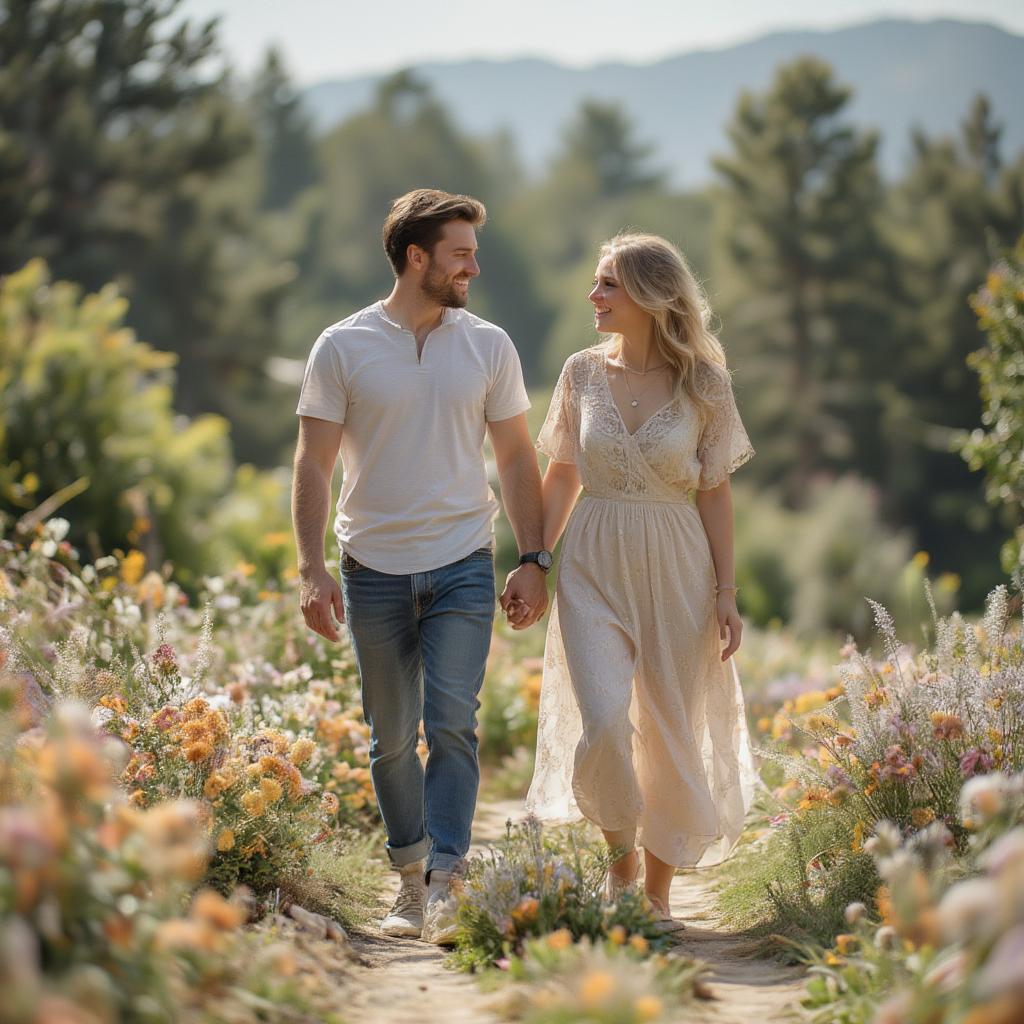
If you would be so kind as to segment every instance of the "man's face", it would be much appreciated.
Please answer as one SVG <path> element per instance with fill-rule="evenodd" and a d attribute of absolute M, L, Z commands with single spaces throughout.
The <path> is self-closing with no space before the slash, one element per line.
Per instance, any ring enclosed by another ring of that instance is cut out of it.
<path fill-rule="evenodd" d="M 468 288 L 470 280 L 481 272 L 476 259 L 477 245 L 474 227 L 466 221 L 451 221 L 444 226 L 442 235 L 429 256 L 425 273 L 419 286 L 429 299 L 445 307 L 465 307 L 468 301 Z"/>

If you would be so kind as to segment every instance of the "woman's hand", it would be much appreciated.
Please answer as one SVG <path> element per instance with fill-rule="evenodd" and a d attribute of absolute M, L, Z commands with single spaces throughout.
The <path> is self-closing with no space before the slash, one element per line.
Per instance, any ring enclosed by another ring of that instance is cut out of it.
<path fill-rule="evenodd" d="M 723 590 L 716 595 L 716 612 L 720 633 L 720 640 L 729 642 L 723 650 L 721 657 L 723 662 L 727 661 L 740 646 L 743 625 L 737 608 L 735 590 Z"/>

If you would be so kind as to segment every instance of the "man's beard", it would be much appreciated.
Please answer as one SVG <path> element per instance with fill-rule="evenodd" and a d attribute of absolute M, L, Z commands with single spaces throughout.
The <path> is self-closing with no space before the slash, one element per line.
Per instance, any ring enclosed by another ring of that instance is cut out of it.
<path fill-rule="evenodd" d="M 422 291 L 429 299 L 444 307 L 462 308 L 466 306 L 468 299 L 468 290 L 462 291 L 456 289 L 454 282 L 446 279 L 444 275 L 432 268 L 427 271 L 420 285 Z"/>

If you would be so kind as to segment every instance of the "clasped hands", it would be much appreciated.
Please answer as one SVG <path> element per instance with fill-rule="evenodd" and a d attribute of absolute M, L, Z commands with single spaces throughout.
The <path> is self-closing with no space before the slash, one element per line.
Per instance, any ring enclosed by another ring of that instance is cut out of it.
<path fill-rule="evenodd" d="M 515 569 L 507 576 L 504 590 L 499 598 L 499 602 L 508 622 L 514 630 L 521 630 L 529 627 L 541 618 L 548 606 L 548 594 L 545 573 L 537 564 L 527 562 Z"/>

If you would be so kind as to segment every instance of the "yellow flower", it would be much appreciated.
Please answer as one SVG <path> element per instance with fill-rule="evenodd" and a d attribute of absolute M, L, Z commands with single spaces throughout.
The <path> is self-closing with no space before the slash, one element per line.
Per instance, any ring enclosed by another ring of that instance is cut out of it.
<path fill-rule="evenodd" d="M 213 747 L 207 742 L 203 741 L 199 741 L 190 744 L 185 747 L 184 753 L 187 760 L 192 763 L 199 763 L 206 760 L 212 756 L 213 752 Z"/>
<path fill-rule="evenodd" d="M 612 943 L 618 946 L 625 944 L 628 934 L 626 930 L 621 924 L 617 924 L 609 930 L 608 937 Z"/>
<path fill-rule="evenodd" d="M 834 717 L 825 715 L 815 714 L 811 714 L 806 720 L 804 724 L 806 729 L 813 734 L 820 734 L 839 730 L 839 723 Z"/>
<path fill-rule="evenodd" d="M 274 803 L 282 796 L 283 790 L 281 784 L 274 779 L 268 778 L 263 778 L 260 782 L 260 793 L 268 805 Z"/>
<path fill-rule="evenodd" d="M 290 750 L 289 757 L 293 764 L 298 765 L 302 765 L 308 761 L 316 749 L 316 745 L 310 738 L 304 737 L 295 741 Z"/>
<path fill-rule="evenodd" d="M 649 942 L 645 937 L 639 934 L 635 934 L 630 937 L 629 944 L 633 950 L 643 955 L 649 951 Z"/>
<path fill-rule="evenodd" d="M 599 1008 L 615 990 L 615 980 L 609 973 L 601 971 L 592 971 L 585 976 L 580 984 L 579 993 L 582 1003 L 588 1008 Z"/>
<path fill-rule="evenodd" d="M 660 999 L 654 996 L 648 995 L 637 998 L 634 1003 L 634 1007 L 639 1021 L 652 1021 L 657 1019 L 661 1014 L 663 1010 L 663 1005 Z"/>
<path fill-rule="evenodd" d="M 795 711 L 798 713 L 805 713 L 825 705 L 828 699 L 823 691 L 808 691 L 797 696 L 795 702 Z"/>
<path fill-rule="evenodd" d="M 280 547 L 285 546 L 290 542 L 291 536 L 287 531 L 275 531 L 266 533 L 263 538 L 263 543 L 270 547 Z"/>
<path fill-rule="evenodd" d="M 228 828 L 224 828 L 218 836 L 216 845 L 219 852 L 226 852 L 231 850 L 235 844 L 235 837 L 233 831 Z"/>
<path fill-rule="evenodd" d="M 852 934 L 841 934 L 836 936 L 836 947 L 839 953 L 844 956 L 849 954 L 858 941 L 857 936 Z"/>
<path fill-rule="evenodd" d="M 912 809 L 911 818 L 913 826 L 919 829 L 923 828 L 930 823 L 935 820 L 935 811 L 930 807 L 920 807 Z"/>
<path fill-rule="evenodd" d="M 99 705 L 111 710 L 118 714 L 125 714 L 128 710 L 125 702 L 121 697 L 111 694 L 107 694 L 99 699 Z"/>
<path fill-rule="evenodd" d="M 190 911 L 190 918 L 203 922 L 220 931 L 229 931 L 244 923 L 247 912 L 241 907 L 226 900 L 222 895 L 211 889 L 202 889 L 196 895 Z"/>
<path fill-rule="evenodd" d="M 557 950 L 563 950 L 568 948 L 572 945 L 573 941 L 571 932 L 567 928 L 562 928 L 549 934 L 546 938 L 546 944 L 551 948 Z"/>
<path fill-rule="evenodd" d="M 250 790 L 243 795 L 240 802 L 245 810 L 253 817 L 258 817 L 263 814 L 266 808 L 265 799 L 260 791 L 254 790 Z"/>
<path fill-rule="evenodd" d="M 854 825 L 853 838 L 851 844 L 851 852 L 860 852 L 863 848 L 863 840 L 865 828 L 865 821 L 859 821 Z"/>
<path fill-rule="evenodd" d="M 122 558 L 120 569 L 121 580 L 129 586 L 133 586 L 141 580 L 145 569 L 146 561 L 146 556 L 140 551 L 132 549 Z"/>
<path fill-rule="evenodd" d="M 324 811 L 329 814 L 336 814 L 341 806 L 337 796 L 333 793 L 325 792 L 321 798 L 321 805 Z"/>
<path fill-rule="evenodd" d="M 539 902 L 536 898 L 525 896 L 520 899 L 516 907 L 512 909 L 511 916 L 514 922 L 519 925 L 528 926 L 536 917 L 539 907 Z"/>
<path fill-rule="evenodd" d="M 923 570 L 929 564 L 930 558 L 929 554 L 924 551 L 919 551 L 913 556 L 912 563 L 916 569 Z"/>
<path fill-rule="evenodd" d="M 241 560 L 235 565 L 235 571 L 245 578 L 249 577 L 256 571 L 256 567 L 254 564 Z"/>

